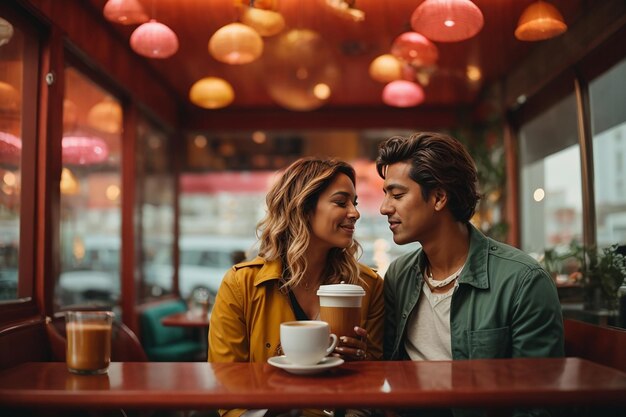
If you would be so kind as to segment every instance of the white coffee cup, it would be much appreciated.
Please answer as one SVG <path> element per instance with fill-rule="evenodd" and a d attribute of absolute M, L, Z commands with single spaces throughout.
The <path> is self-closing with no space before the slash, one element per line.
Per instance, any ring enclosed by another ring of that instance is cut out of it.
<path fill-rule="evenodd" d="M 335 349 L 338 340 L 336 335 L 330 333 L 330 328 L 328 323 L 321 321 L 305 320 L 280 323 L 280 337 L 282 349 L 288 361 L 293 364 L 300 365 L 314 365 L 318 363 Z"/>
<path fill-rule="evenodd" d="M 364 289 L 358 285 L 348 284 L 339 284 L 323 285 L 318 288 L 317 294 L 320 300 L 320 319 L 328 323 L 330 327 L 330 331 L 341 337 L 342 336 L 355 337 L 354 327 L 361 325 L 361 307 L 362 299 L 365 294 Z"/>

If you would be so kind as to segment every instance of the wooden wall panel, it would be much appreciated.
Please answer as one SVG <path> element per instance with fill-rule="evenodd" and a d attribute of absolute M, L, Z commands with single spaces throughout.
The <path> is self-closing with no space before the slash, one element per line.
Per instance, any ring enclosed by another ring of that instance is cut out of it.
<path fill-rule="evenodd" d="M 458 123 L 454 110 L 439 108 L 418 108 L 403 109 L 386 107 L 370 108 L 321 109 L 309 112 L 297 112 L 275 109 L 244 109 L 238 108 L 209 111 L 194 107 L 188 109 L 182 121 L 187 130 L 226 130 L 231 129 L 242 130 L 249 129 L 253 130 L 260 129 L 266 130 L 277 129 L 312 129 L 321 128 L 325 129 L 340 128 L 350 129 L 383 128 L 391 127 L 395 128 L 424 129 L 434 130 L 454 126 Z"/>
<path fill-rule="evenodd" d="M 97 70 L 106 74 L 115 85 L 121 87 L 130 97 L 148 107 L 164 123 L 174 127 L 178 127 L 178 111 L 180 104 L 176 95 L 167 83 L 141 58 L 132 51 L 127 41 L 115 33 L 106 23 L 101 14 L 86 2 L 65 0 L 21 0 L 25 6 L 57 27 L 66 34 L 69 41 L 82 53 L 82 57 Z"/>

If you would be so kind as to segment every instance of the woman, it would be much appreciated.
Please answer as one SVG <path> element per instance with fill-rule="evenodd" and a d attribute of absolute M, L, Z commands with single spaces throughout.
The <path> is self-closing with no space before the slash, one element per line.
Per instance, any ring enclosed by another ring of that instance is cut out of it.
<path fill-rule="evenodd" d="M 382 293 L 382 279 L 369 268 L 358 263 L 355 256 L 359 246 L 353 237 L 356 222 L 360 215 L 356 208 L 355 171 L 349 164 L 333 159 L 303 158 L 290 165 L 266 196 L 267 214 L 259 224 L 260 238 L 259 256 L 254 260 L 235 265 L 224 277 L 212 312 L 209 330 L 209 362 L 265 362 L 269 357 L 280 355 L 280 323 L 295 320 L 317 319 L 320 307 L 316 289 L 323 285 L 343 282 L 362 286 L 366 293 L 362 301 L 361 324 L 352 335 L 339 335 L 341 342 L 333 353 L 347 360 L 369 360 L 382 358 L 382 343 L 384 304 Z M 228 416 L 239 416 L 245 410 L 229 410 Z"/>

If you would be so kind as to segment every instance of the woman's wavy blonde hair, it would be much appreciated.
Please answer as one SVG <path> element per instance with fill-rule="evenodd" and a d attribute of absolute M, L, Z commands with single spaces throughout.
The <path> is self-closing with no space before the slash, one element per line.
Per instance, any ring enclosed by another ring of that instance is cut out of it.
<path fill-rule="evenodd" d="M 308 158 L 301 158 L 289 166 L 267 194 L 266 199 L 267 212 L 264 218 L 259 222 L 257 231 L 260 235 L 259 255 L 269 261 L 280 260 L 283 266 L 282 284 L 287 288 L 297 286 L 303 279 L 308 266 L 305 253 L 310 243 L 310 216 L 315 209 L 320 195 L 340 173 L 347 175 L 356 187 L 356 175 L 353 167 L 345 162 L 334 159 Z M 322 284 L 338 283 L 342 281 L 353 284 L 360 284 L 359 269 L 356 256 L 361 251 L 358 242 L 354 239 L 348 248 L 334 248 L 329 251 L 323 274 Z"/>

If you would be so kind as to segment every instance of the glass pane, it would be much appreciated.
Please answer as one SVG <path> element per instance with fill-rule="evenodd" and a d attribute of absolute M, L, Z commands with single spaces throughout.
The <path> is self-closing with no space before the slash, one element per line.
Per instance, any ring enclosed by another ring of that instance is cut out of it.
<path fill-rule="evenodd" d="M 61 217 L 60 234 L 61 274 L 55 288 L 55 303 L 59 308 L 74 305 L 91 305 L 118 308 L 120 296 L 120 248 L 121 224 L 120 153 L 122 122 L 122 111 L 119 103 L 98 86 L 72 67 L 66 69 L 66 87 L 63 118 L 64 129 L 62 147 L 63 168 L 60 186 L 61 194 Z"/>
<path fill-rule="evenodd" d="M 590 97 L 592 113 L 592 121 L 595 193 L 597 240 L 599 246 L 607 246 L 617 243 L 621 245 L 626 244 L 626 111 L 626 86 L 623 82 L 626 78 L 626 59 L 590 83 Z"/>
<path fill-rule="evenodd" d="M 521 193 L 520 199 L 522 210 L 522 250 L 539 256 L 547 249 L 556 248 L 566 248 L 572 240 L 582 241 L 582 201 L 580 159 L 577 130 L 575 96 L 571 94 L 544 113 L 523 126 L 520 131 Z"/>
<path fill-rule="evenodd" d="M 142 121 L 139 125 L 138 132 L 138 149 L 137 160 L 140 198 L 141 222 L 141 237 L 139 258 L 141 262 L 143 279 L 138 292 L 139 301 L 144 301 L 150 298 L 172 293 L 174 266 L 173 260 L 174 246 L 174 203 L 175 199 L 173 163 L 173 154 L 170 150 L 170 139 L 166 134 L 146 121 Z"/>
<path fill-rule="evenodd" d="M 312 155 L 334 156 L 352 164 L 357 172 L 357 192 L 361 217 L 357 224 L 356 238 L 364 249 L 360 261 L 375 268 L 383 276 L 391 260 L 408 251 L 415 249 L 416 245 L 397 246 L 393 241 L 386 217 L 380 215 L 379 208 L 382 198 L 382 179 L 378 176 L 373 161 L 377 154 L 377 146 L 382 140 L 397 134 L 407 135 L 413 132 L 391 130 L 334 130 L 245 132 L 241 131 L 213 132 L 209 134 L 192 134 L 187 139 L 187 157 L 180 180 L 180 253 L 179 282 L 182 296 L 187 296 L 196 286 L 203 286 L 216 293 L 224 273 L 234 262 L 233 257 L 243 250 L 249 258 L 255 255 L 256 227 L 265 212 L 265 197 L 270 185 L 278 172 L 300 157 Z"/>
<path fill-rule="evenodd" d="M 14 300 L 18 298 L 18 252 L 20 237 L 21 162 L 22 136 L 21 126 L 23 117 L 22 112 L 24 65 L 24 53 L 25 43 L 24 34 L 20 28 L 13 25 L 8 17 L 0 16 L 0 34 L 13 33 L 6 40 L 3 36 L 0 40 L 0 301 L 9 300 Z"/>

